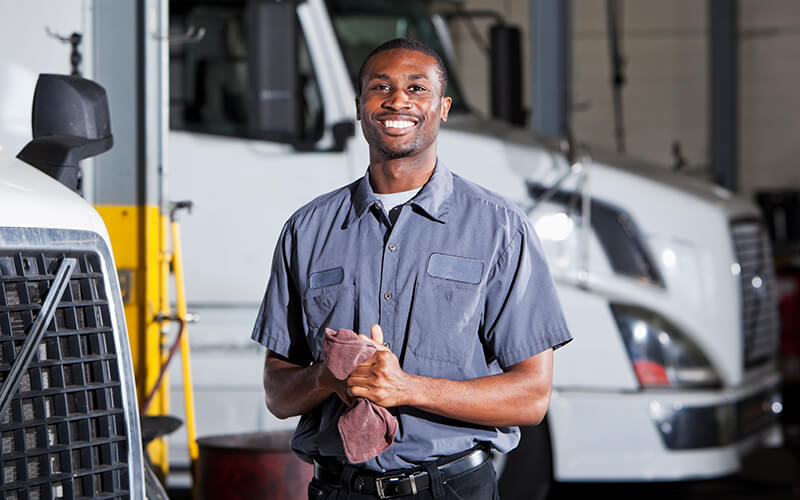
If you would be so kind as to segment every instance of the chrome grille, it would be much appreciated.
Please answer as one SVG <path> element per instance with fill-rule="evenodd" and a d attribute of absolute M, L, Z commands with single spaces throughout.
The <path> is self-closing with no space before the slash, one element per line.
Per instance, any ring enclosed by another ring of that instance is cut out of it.
<path fill-rule="evenodd" d="M 745 369 L 750 369 L 776 359 L 778 351 L 779 333 L 779 319 L 777 307 L 777 294 L 772 250 L 765 227 L 757 221 L 743 221 L 732 224 L 732 234 L 735 251 L 738 261 L 741 290 L 741 321 L 743 336 L 743 359 Z"/>
<path fill-rule="evenodd" d="M 6 411 L 0 417 L 0 500 L 88 498 L 129 498 L 128 445 L 123 396 L 108 300 L 105 293 L 103 270 L 100 257 L 94 252 L 15 252 L 1 251 L 0 256 L 0 383 L 5 381 L 48 292 L 59 264 L 66 257 L 77 258 L 77 266 L 34 357 Z"/>

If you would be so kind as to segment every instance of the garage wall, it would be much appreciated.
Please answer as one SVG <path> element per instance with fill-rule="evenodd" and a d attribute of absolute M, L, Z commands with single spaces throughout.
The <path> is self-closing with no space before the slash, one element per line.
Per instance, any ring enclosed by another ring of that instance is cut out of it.
<path fill-rule="evenodd" d="M 39 73 L 56 73 L 69 74 L 71 70 L 70 59 L 71 46 L 56 39 L 47 34 L 47 29 L 56 34 L 66 37 L 75 32 L 83 33 L 85 37 L 92 36 L 87 31 L 86 13 L 88 0 L 67 0 L 56 2 L 45 0 L 31 0 L 24 2 L 13 2 L 7 0 L 0 5 L 4 7 L 3 12 L 15 22 L 5 22 L 0 33 L 0 148 L 15 156 L 31 138 L 31 113 L 34 90 Z M 90 75 L 91 54 L 87 54 L 85 49 L 92 42 L 85 42 L 80 47 L 84 58 L 81 68 L 84 74 Z"/>
<path fill-rule="evenodd" d="M 486 117 L 489 112 L 489 72 L 488 57 L 470 34 L 467 21 L 462 19 L 452 21 L 452 36 L 458 59 L 458 67 L 457 72 L 466 98 L 472 107 Z M 521 29 L 522 41 L 522 61 L 525 68 L 523 75 L 524 104 L 527 109 L 530 105 L 529 72 L 530 47 L 529 30 L 529 2 L 525 0 L 467 0 L 464 7 L 469 10 L 490 10 L 499 13 L 508 22 L 513 22 Z M 487 44 L 489 40 L 489 28 L 495 21 L 489 18 L 481 18 L 474 21 L 474 26 Z"/>
<path fill-rule="evenodd" d="M 622 48 L 626 59 L 623 101 L 626 151 L 630 154 L 668 168 L 674 163 L 673 143 L 678 142 L 687 164 L 686 175 L 709 178 L 709 25 L 708 1 L 697 0 L 622 0 Z M 800 74 L 800 3 L 793 0 L 740 0 L 740 46 L 739 173 L 740 191 L 749 196 L 757 189 L 775 187 L 800 187 L 800 169 L 795 165 L 800 146 L 795 137 L 800 129 L 800 94 L 796 83 Z M 573 100 L 574 107 L 573 126 L 578 139 L 608 149 L 615 149 L 611 78 L 605 0 L 572 0 Z M 459 60 L 459 71 L 467 99 L 482 113 L 488 113 L 488 81 L 486 57 L 473 41 L 463 20 L 453 24 L 453 38 Z M 525 105 L 530 106 L 529 34 L 530 4 L 528 0 L 493 2 L 486 0 L 467 0 L 468 9 L 493 9 L 519 25 L 523 32 L 525 76 Z M 489 20 L 478 20 L 475 24 L 487 41 Z"/>
<path fill-rule="evenodd" d="M 629 154 L 666 166 L 673 163 L 671 151 L 673 142 L 678 141 L 690 168 L 703 168 L 708 158 L 708 58 L 707 11 L 706 2 L 693 0 L 637 0 L 622 2 L 622 51 L 625 58 L 624 72 L 627 80 L 622 92 L 625 148 Z M 576 138 L 615 150 L 613 102 L 605 0 L 578 0 L 573 3 L 573 74 L 572 89 L 574 106 L 573 123 Z"/>
<path fill-rule="evenodd" d="M 740 0 L 740 24 L 742 35 L 740 42 L 740 185 L 745 193 L 761 188 L 800 188 L 800 93 L 800 2 L 793 0 Z"/>

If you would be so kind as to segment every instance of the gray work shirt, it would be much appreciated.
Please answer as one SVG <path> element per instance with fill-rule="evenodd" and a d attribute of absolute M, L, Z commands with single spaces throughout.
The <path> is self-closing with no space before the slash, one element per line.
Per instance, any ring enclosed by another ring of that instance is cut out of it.
<path fill-rule="evenodd" d="M 391 349 L 407 373 L 461 381 L 501 373 L 503 369 L 571 339 L 539 241 L 523 211 L 501 197 L 454 174 L 439 162 L 429 180 L 415 197 L 400 207 L 392 226 L 366 177 L 314 200 L 294 213 L 284 226 L 275 251 L 269 283 L 251 337 L 293 363 L 304 366 L 322 360 L 322 344 L 325 328 L 347 328 L 369 336 L 370 326 L 378 322 Z M 503 453 L 515 448 L 520 438 L 517 427 L 489 427 L 452 420 L 410 407 L 390 408 L 400 425 L 392 447 L 361 466 L 374 470 L 405 468 L 469 449 L 480 442 L 488 442 Z M 301 417 L 291 444 L 296 453 L 307 460 L 315 456 L 345 457 L 336 421 L 346 408 L 335 393 L 311 412 Z"/>

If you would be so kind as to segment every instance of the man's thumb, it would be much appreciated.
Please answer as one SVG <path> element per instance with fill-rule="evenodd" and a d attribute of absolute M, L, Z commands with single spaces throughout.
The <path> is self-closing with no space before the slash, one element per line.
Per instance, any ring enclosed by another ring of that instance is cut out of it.
<path fill-rule="evenodd" d="M 384 340 L 383 339 L 383 333 L 381 328 L 378 324 L 374 324 L 371 328 L 371 336 L 374 342 L 379 345 L 383 345 Z"/>

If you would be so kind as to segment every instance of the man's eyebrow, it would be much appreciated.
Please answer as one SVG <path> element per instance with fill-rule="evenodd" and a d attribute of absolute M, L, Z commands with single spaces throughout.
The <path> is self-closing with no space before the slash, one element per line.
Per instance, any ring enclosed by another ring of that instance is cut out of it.
<path fill-rule="evenodd" d="M 375 73 L 377 74 L 372 74 L 368 76 L 368 81 L 376 79 L 385 80 L 391 80 L 391 78 L 388 74 L 382 73 Z M 417 80 L 428 79 L 428 76 L 424 74 L 410 74 L 407 78 L 411 80 Z"/>

